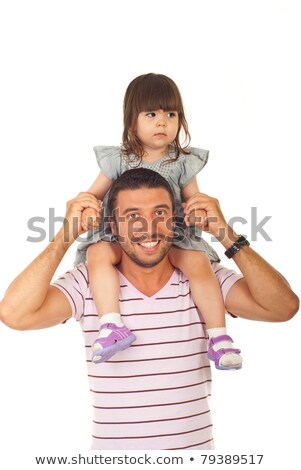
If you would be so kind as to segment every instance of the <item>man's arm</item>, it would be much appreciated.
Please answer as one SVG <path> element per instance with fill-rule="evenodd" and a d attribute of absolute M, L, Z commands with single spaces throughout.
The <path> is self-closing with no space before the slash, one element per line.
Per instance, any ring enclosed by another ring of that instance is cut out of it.
<path fill-rule="evenodd" d="M 68 249 L 74 241 L 83 231 L 81 221 L 82 212 L 86 207 L 91 207 L 97 210 L 99 206 L 97 199 L 92 195 L 88 193 L 80 193 L 76 198 L 68 202 L 66 215 L 64 224 L 54 239 L 47 247 L 12 283 L 7 290 L 3 299 L 0 303 L 0 318 L 3 323 L 12 328 L 21 330 L 46 328 L 62 322 L 71 317 L 71 307 L 65 295 L 57 288 L 50 286 L 53 275 Z"/>
<path fill-rule="evenodd" d="M 226 310 L 245 319 L 268 321 L 285 321 L 291 319 L 297 312 L 299 308 L 299 299 L 291 289 L 288 283 L 280 273 L 249 246 L 244 246 L 234 255 L 233 260 L 245 278 L 235 283 L 230 289 L 226 299 Z M 198 211 L 201 211 L 201 220 L 195 222 L 199 227 L 215 236 L 222 244 L 226 250 L 230 248 L 239 237 L 227 223 L 222 213 L 218 200 L 210 197 L 202 193 L 197 193 L 190 198 L 184 206 L 185 214 L 195 212 L 195 217 L 198 218 Z M 204 210 L 207 217 L 203 217 Z"/>

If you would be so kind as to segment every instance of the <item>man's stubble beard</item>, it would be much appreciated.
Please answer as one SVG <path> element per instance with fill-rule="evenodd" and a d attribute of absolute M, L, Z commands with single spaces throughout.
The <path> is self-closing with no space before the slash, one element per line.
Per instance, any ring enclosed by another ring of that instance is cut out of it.
<path fill-rule="evenodd" d="M 149 261 L 143 260 L 138 257 L 135 252 L 130 250 L 131 249 L 127 249 L 127 245 L 121 241 L 120 240 L 119 236 L 117 233 L 116 238 L 118 243 L 123 252 L 136 264 L 141 267 L 153 267 L 159 264 L 167 255 L 170 249 L 171 249 L 172 243 L 169 241 L 166 243 L 158 254 L 157 258 Z M 160 238 L 160 242 L 165 241 L 165 239 L 164 238 Z"/>

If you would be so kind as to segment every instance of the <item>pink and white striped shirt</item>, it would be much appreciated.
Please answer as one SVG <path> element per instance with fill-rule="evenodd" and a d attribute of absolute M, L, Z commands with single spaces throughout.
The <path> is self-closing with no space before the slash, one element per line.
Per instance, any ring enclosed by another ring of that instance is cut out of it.
<path fill-rule="evenodd" d="M 87 269 L 83 263 L 53 283 L 57 287 L 66 295 L 72 308 L 72 314 L 81 326 L 85 342 L 88 374 L 93 406 L 93 426 L 92 449 L 112 450 L 131 449 L 163 450 L 184 449 L 213 449 L 212 423 L 209 403 L 211 392 L 211 371 L 207 355 L 207 345 L 205 324 L 201 320 L 196 307 L 191 297 L 188 280 L 181 271 L 175 270 L 165 286 L 152 297 L 147 297 L 139 291 L 118 271 L 120 278 L 120 307 L 124 322 L 135 334 L 137 339 L 128 349 L 119 352 L 105 363 L 95 364 L 91 361 L 91 346 L 96 338 L 99 330 L 99 320 L 90 290 Z M 228 273 L 223 278 L 227 291 L 241 276 L 215 263 L 215 270 Z"/>

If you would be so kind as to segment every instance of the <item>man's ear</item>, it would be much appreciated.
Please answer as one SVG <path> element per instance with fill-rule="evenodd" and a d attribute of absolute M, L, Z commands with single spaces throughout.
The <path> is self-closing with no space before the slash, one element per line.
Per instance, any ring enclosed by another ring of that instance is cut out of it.
<path fill-rule="evenodd" d="M 113 217 L 110 217 L 109 220 L 109 224 L 113 235 L 116 236 L 117 234 L 117 230 L 115 221 Z"/>
<path fill-rule="evenodd" d="M 174 210 L 172 220 L 172 227 L 174 228 L 176 225 L 176 210 Z"/>

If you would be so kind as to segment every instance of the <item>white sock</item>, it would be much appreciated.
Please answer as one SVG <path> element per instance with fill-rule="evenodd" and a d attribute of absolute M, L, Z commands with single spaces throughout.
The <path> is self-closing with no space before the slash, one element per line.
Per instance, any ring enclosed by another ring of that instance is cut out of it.
<path fill-rule="evenodd" d="M 121 315 L 120 313 L 109 313 L 102 315 L 100 318 L 100 325 L 102 325 L 105 323 L 113 323 L 117 325 L 118 326 L 123 326 L 124 324 L 122 320 Z"/>
<path fill-rule="evenodd" d="M 242 359 L 240 355 L 238 354 L 232 353 L 228 353 L 223 355 L 220 359 L 220 365 L 227 366 L 236 366 L 241 364 L 242 363 Z M 211 338 L 215 338 L 222 335 L 227 335 L 227 328 L 225 327 L 222 327 L 218 328 L 213 328 L 207 329 L 207 330 L 209 337 L 209 341 Z M 213 346 L 214 351 L 216 351 L 222 348 L 232 348 L 234 347 L 232 342 L 230 341 L 222 341 Z"/>

